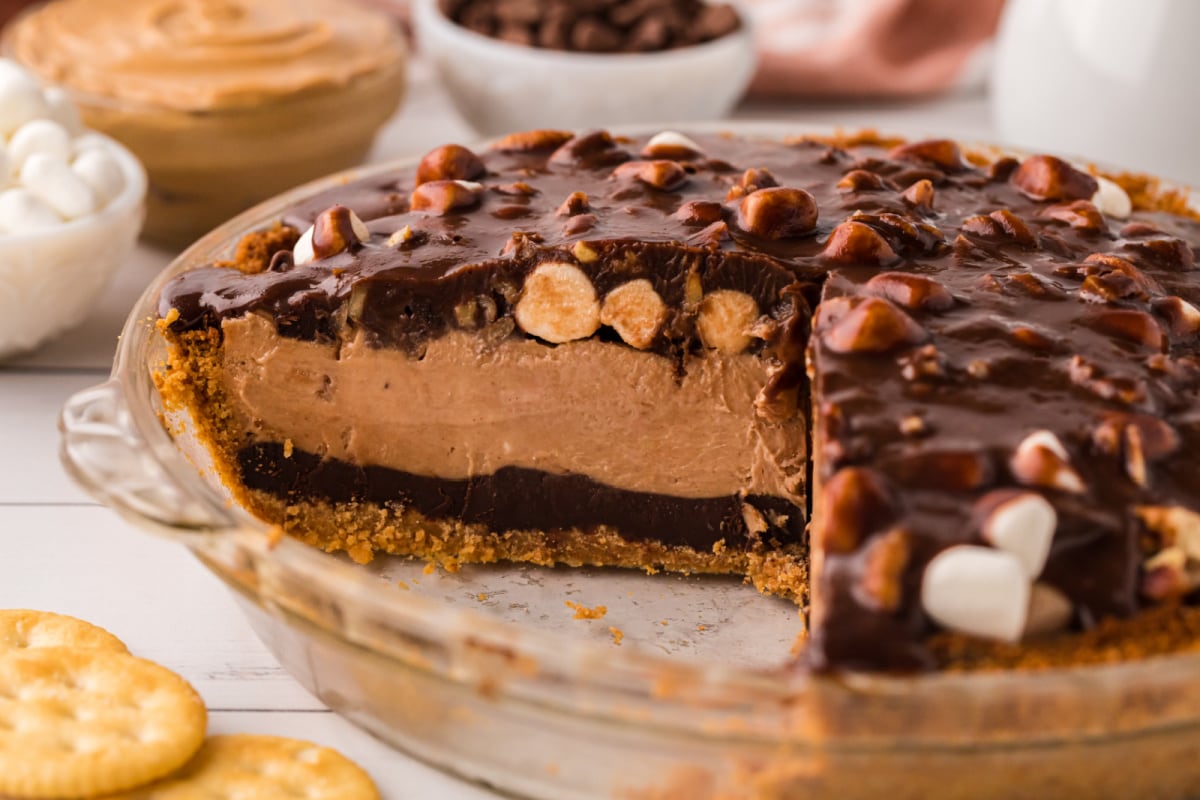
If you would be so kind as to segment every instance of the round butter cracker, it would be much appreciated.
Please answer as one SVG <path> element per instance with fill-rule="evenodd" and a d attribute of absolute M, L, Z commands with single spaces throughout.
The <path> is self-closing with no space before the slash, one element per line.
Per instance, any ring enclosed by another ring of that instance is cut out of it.
<path fill-rule="evenodd" d="M 369 776 L 357 765 L 334 750 L 303 741 L 279 737 L 258 735 L 221 735 L 210 737 L 193 760 L 178 773 L 156 784 L 105 800 L 293 800 L 379 800 L 379 793 Z"/>
<path fill-rule="evenodd" d="M 204 703 L 187 681 L 160 665 L 130 655 L 94 649 L 49 647 L 8 652 L 0 655 L 0 796 L 15 798 L 91 798 L 142 786 L 169 774 L 185 764 L 203 744 L 207 721 Z"/>
<path fill-rule="evenodd" d="M 0 609 L 0 655 L 13 651 L 50 647 L 67 647 L 96 649 L 128 654 L 127 646 L 115 636 L 102 628 L 80 619 L 51 612 L 23 609 Z"/>

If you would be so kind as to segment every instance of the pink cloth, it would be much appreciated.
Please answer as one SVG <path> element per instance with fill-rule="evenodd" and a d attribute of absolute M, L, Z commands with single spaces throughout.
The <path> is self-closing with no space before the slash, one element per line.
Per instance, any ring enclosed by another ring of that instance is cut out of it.
<path fill-rule="evenodd" d="M 743 0 L 755 26 L 761 64 L 750 91 L 759 95 L 819 96 L 823 97 L 910 96 L 943 91 L 958 84 L 978 53 L 990 41 L 998 23 L 1004 0 L 778 0 Z"/>

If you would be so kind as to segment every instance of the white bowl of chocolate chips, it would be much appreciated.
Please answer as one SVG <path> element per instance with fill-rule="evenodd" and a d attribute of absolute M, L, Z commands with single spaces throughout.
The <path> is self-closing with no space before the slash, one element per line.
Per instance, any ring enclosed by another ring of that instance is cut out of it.
<path fill-rule="evenodd" d="M 478 131 L 488 136 L 535 127 L 582 129 L 662 120 L 695 121 L 723 118 L 743 94 L 754 71 L 755 57 L 748 21 L 728 5 L 691 0 L 652 0 L 640 3 L 598 2 L 506 3 L 489 0 L 417 0 L 414 13 L 421 48 L 433 62 L 459 112 Z"/>

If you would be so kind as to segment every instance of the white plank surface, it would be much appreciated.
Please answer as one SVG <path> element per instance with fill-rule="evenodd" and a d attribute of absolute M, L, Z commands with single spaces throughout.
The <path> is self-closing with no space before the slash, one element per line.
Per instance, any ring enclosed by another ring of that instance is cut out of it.
<path fill-rule="evenodd" d="M 141 246 L 80 327 L 36 353 L 0 366 L 0 607 L 34 607 L 81 616 L 114 631 L 137 653 L 178 671 L 198 688 L 212 711 L 213 732 L 259 732 L 303 737 L 335 747 L 360 763 L 374 776 L 387 799 L 440 798 L 447 800 L 482 800 L 496 795 L 465 784 L 390 749 L 329 712 L 283 672 L 250 631 L 224 587 L 178 545 L 145 535 L 92 501 L 69 481 L 58 462 L 57 413 L 71 393 L 105 379 L 123 319 L 144 286 L 173 254 Z M 870 127 L 906 131 L 933 131 L 960 137 L 986 139 L 989 128 L 982 97 L 955 97 L 921 104 L 880 107 L 758 105 L 741 108 L 739 118 L 788 122 L 798 130 L 814 126 Z M 462 124 L 421 64 L 415 65 L 411 93 L 402 112 L 387 126 L 374 151 L 375 160 L 419 154 L 445 141 L 472 142 L 476 137 Z"/>

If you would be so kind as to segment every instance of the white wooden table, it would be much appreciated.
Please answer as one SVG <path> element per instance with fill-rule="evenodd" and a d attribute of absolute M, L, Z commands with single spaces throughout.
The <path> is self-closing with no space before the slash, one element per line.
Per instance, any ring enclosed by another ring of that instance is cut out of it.
<path fill-rule="evenodd" d="M 182 548 L 137 531 L 73 485 L 58 462 L 57 413 L 69 394 L 105 379 L 125 316 L 146 283 L 174 254 L 143 245 L 136 252 L 80 327 L 32 355 L 0 365 L 0 607 L 40 608 L 83 617 L 107 628 L 123 639 L 134 653 L 159 662 L 185 676 L 204 697 L 210 710 L 210 731 L 269 733 L 306 738 L 339 749 L 369 771 L 388 800 L 415 798 L 479 800 L 497 795 L 463 783 L 392 750 L 328 711 L 284 672 L 254 636 L 223 586 Z M 794 122 L 798 131 L 813 126 L 937 132 L 960 138 L 986 140 L 990 130 L 984 97 L 958 96 L 915 104 L 863 106 L 746 105 L 738 111 L 737 118 Z M 459 118 L 422 64 L 414 64 L 411 91 L 403 109 L 380 136 L 373 161 L 420 154 L 446 141 L 471 142 L 475 137 Z"/>

